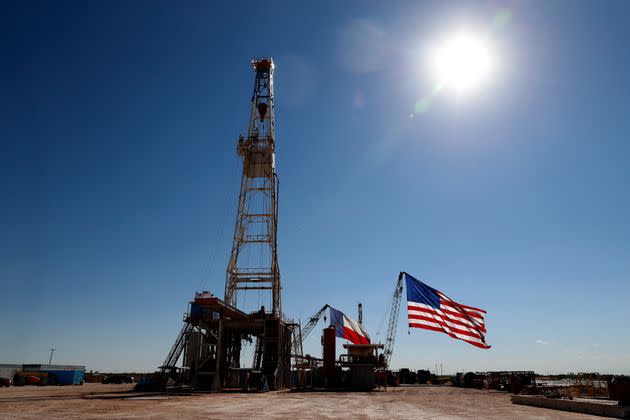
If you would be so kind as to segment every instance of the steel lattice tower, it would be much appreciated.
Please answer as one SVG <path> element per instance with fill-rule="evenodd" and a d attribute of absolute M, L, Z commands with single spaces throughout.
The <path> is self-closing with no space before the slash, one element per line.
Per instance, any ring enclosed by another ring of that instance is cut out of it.
<path fill-rule="evenodd" d="M 243 169 L 232 251 L 226 274 L 225 302 L 233 306 L 237 307 L 237 291 L 242 290 L 271 290 L 271 312 L 276 317 L 281 317 L 280 274 L 277 257 L 278 180 L 275 168 L 274 92 L 273 81 L 274 64 L 271 58 L 252 59 L 253 69 L 255 73 L 254 90 L 251 102 L 250 120 L 247 136 L 239 136 L 236 152 L 242 157 Z"/>

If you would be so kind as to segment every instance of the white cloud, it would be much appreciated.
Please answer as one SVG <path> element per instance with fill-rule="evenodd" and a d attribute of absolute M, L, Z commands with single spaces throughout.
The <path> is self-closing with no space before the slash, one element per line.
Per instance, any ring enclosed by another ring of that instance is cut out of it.
<path fill-rule="evenodd" d="M 550 343 L 542 339 L 538 339 L 535 341 L 537 344 L 541 344 L 546 345 Z"/>

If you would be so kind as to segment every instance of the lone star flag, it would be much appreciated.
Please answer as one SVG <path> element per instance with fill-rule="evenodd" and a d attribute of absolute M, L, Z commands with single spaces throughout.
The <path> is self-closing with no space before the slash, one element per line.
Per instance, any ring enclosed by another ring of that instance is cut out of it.
<path fill-rule="evenodd" d="M 446 333 L 453 338 L 462 340 L 480 348 L 487 349 L 491 347 L 486 344 L 484 335 L 486 331 L 484 318 L 487 311 L 473 307 L 460 304 L 452 300 L 439 291 L 425 284 L 406 273 L 402 273 L 405 275 L 407 292 L 409 327 L 419 328 Z"/>
<path fill-rule="evenodd" d="M 344 338 L 355 344 L 369 344 L 370 342 L 369 336 L 367 332 L 361 324 L 346 315 L 340 311 L 330 307 L 331 326 L 334 326 L 336 330 L 336 337 Z"/>

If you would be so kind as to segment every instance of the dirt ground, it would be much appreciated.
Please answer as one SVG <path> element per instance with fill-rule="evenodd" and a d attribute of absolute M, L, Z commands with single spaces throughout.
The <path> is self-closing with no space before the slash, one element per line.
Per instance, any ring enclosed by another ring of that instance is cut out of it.
<path fill-rule="evenodd" d="M 181 396 L 130 393 L 131 385 L 84 384 L 83 386 L 55 386 L 39 387 L 35 386 L 0 388 L 0 419 L 21 418 L 172 418 L 185 419 L 194 417 L 216 419 L 266 418 L 281 419 L 318 419 L 341 418 L 366 419 L 588 419 L 602 419 L 599 417 L 511 404 L 509 394 L 489 391 L 455 388 L 448 386 L 406 386 L 368 393 L 298 392 L 273 392 L 262 394 L 219 393 L 186 395 Z"/>

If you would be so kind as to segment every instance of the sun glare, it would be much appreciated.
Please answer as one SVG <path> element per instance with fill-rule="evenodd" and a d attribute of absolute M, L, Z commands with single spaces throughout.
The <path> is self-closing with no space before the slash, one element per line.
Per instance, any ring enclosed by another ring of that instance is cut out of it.
<path fill-rule="evenodd" d="M 461 32 L 437 45 L 430 56 L 432 69 L 440 87 L 454 90 L 458 94 L 468 93 L 480 87 L 491 75 L 494 65 L 494 61 L 487 41 L 481 37 L 465 32 Z"/>

